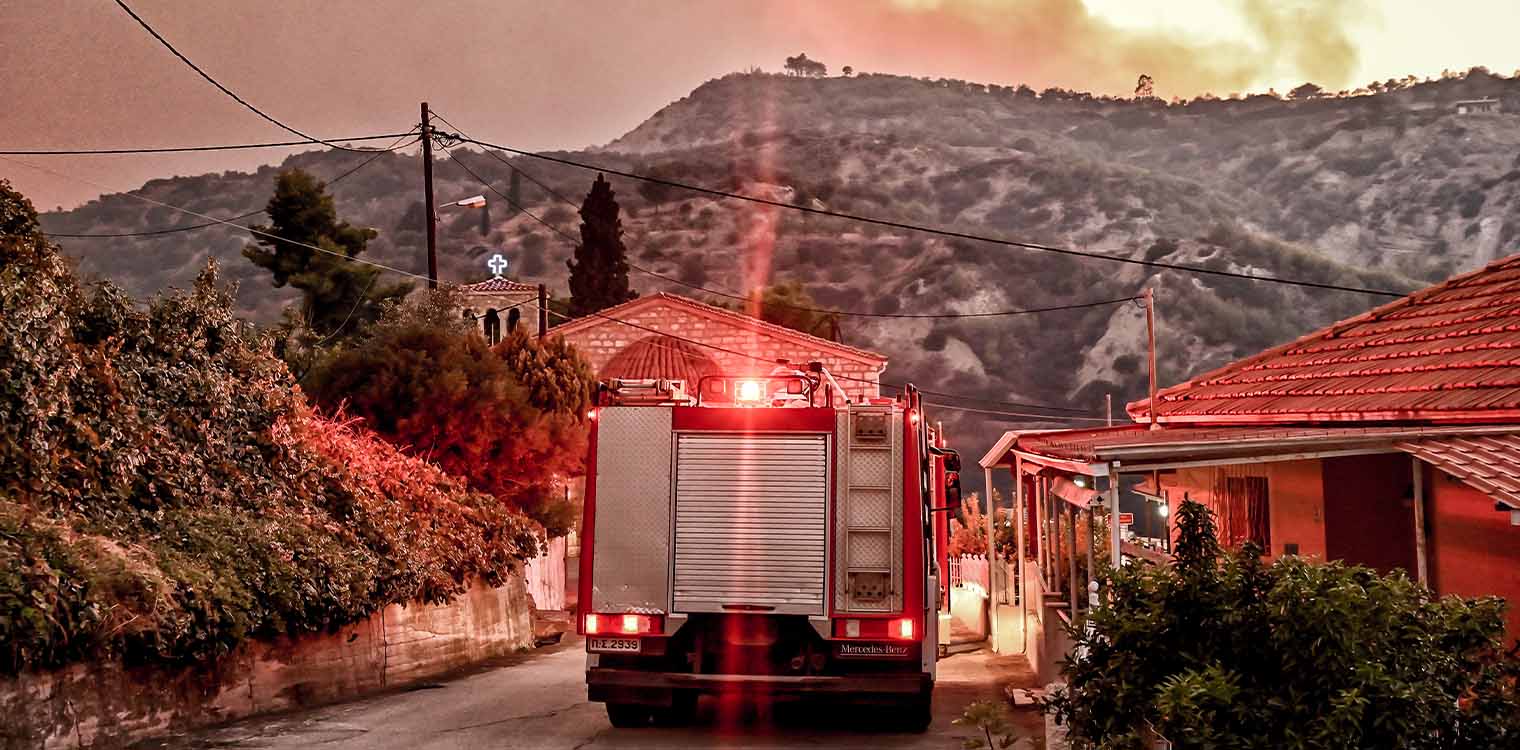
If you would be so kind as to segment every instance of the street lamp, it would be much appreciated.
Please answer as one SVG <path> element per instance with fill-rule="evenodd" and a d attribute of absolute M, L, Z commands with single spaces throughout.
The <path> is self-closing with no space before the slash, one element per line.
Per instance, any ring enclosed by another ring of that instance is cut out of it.
<path fill-rule="evenodd" d="M 476 195 L 461 200 L 445 203 L 438 206 L 439 209 L 450 207 L 481 208 L 486 206 L 487 201 L 484 195 Z"/>

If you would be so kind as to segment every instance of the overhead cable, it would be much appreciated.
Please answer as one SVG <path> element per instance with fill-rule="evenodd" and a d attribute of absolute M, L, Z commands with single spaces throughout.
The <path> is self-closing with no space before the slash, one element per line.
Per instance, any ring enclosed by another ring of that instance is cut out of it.
<path fill-rule="evenodd" d="M 57 233 L 44 231 L 49 237 L 78 239 L 97 238 L 125 238 L 155 236 L 198 230 L 222 225 L 223 222 L 235 222 L 265 213 L 266 209 L 261 209 L 219 220 L 165 229 L 110 233 Z M 389 149 L 375 151 L 366 159 L 357 165 L 326 182 L 329 186 L 334 185 L 362 169 L 393 149 Z M 421 139 L 415 138 L 401 146 L 402 148 Z M 401 138 L 406 138 L 410 134 L 403 134 Z"/>
<path fill-rule="evenodd" d="M 115 0 L 116 4 L 171 53 L 208 82 L 250 111 L 267 121 L 288 132 L 306 139 L 310 142 L 320 143 L 341 150 L 356 151 L 361 149 L 353 149 L 328 140 L 318 138 L 295 128 L 279 120 L 259 109 L 218 81 L 176 48 L 164 37 L 122 0 Z"/>

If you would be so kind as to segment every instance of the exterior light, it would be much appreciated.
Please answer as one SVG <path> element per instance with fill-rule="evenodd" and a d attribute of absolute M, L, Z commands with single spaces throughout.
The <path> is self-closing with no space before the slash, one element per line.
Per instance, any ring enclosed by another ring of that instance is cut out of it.
<path fill-rule="evenodd" d="M 640 616 L 633 614 L 625 614 L 622 618 L 622 632 L 630 634 L 635 634 L 640 632 Z"/>
<path fill-rule="evenodd" d="M 486 206 L 487 202 L 484 195 L 476 195 L 464 199 L 443 204 L 439 207 L 450 207 L 481 208 Z"/>
<path fill-rule="evenodd" d="M 851 619 L 845 621 L 845 637 L 856 638 L 860 637 L 860 621 L 857 619 Z"/>
<path fill-rule="evenodd" d="M 909 419 L 912 424 L 918 424 L 920 417 L 916 411 L 910 410 L 909 413 Z"/>
<path fill-rule="evenodd" d="M 1158 505 L 1158 514 L 1163 518 L 1168 516 L 1169 512 L 1169 507 L 1167 503 L 1162 503 Z"/>
<path fill-rule="evenodd" d="M 913 640 L 915 629 L 913 620 L 909 617 L 896 621 L 891 629 L 891 633 L 894 638 L 905 640 Z"/>
<path fill-rule="evenodd" d="M 600 619 L 598 614 L 587 614 L 585 618 L 585 632 L 588 634 L 596 634 L 600 632 Z"/>
<path fill-rule="evenodd" d="M 1073 479 L 1073 483 L 1077 486 L 1083 488 L 1088 488 L 1088 478 L 1084 475 L 1076 475 Z"/>
<path fill-rule="evenodd" d="M 596 420 L 598 413 L 597 409 L 593 408 L 587 411 L 586 416 L 588 420 Z"/>
<path fill-rule="evenodd" d="M 738 382 L 736 394 L 736 401 L 757 402 L 762 399 L 763 390 L 760 381 L 746 380 Z"/>

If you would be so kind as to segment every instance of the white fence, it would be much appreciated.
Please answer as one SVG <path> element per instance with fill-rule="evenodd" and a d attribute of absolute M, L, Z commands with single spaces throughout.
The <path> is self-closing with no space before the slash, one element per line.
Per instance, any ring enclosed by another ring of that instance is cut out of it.
<path fill-rule="evenodd" d="M 990 570 L 988 561 L 984 555 L 962 555 L 949 558 L 950 575 L 949 580 L 951 587 L 961 586 L 968 583 L 973 583 L 981 587 L 983 592 L 990 592 L 989 574 Z"/>
<path fill-rule="evenodd" d="M 565 585 L 567 540 L 564 536 L 548 540 L 546 553 L 525 563 L 525 576 L 528 592 L 532 598 L 537 609 L 544 610 L 563 610 L 565 606 Z"/>

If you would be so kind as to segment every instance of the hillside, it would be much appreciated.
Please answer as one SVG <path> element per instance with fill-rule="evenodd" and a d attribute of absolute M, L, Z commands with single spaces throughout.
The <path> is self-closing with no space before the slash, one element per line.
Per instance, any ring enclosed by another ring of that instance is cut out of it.
<path fill-rule="evenodd" d="M 607 146 L 570 155 L 591 162 L 842 211 L 1112 254 L 1379 289 L 1408 290 L 1515 251 L 1520 222 L 1520 81 L 1484 74 L 1406 86 L 1371 95 L 1287 101 L 1267 96 L 1168 105 L 1159 101 L 1098 100 L 1085 95 L 888 76 L 812 79 L 739 73 L 706 83 Z M 881 312 L 977 311 L 1047 306 L 1121 297 L 1153 285 L 1158 291 L 1163 385 L 1367 309 L 1386 298 L 1198 276 L 903 232 L 703 196 L 641 194 L 637 185 L 616 179 L 632 262 L 691 284 L 732 290 L 763 277 L 799 279 L 822 302 L 842 309 Z M 887 379 L 989 400 L 1055 403 L 1100 409 L 1105 391 L 1119 403 L 1144 393 L 1143 316 L 1128 305 L 1011 318 L 946 321 L 846 318 L 847 341 L 882 351 L 893 359 Z M 58 239 L 88 273 L 111 277 L 138 294 L 189 281 L 208 255 L 225 260 L 227 277 L 244 281 L 237 302 L 250 316 L 271 320 L 287 299 L 237 253 L 247 239 L 224 227 L 134 239 Z M 563 289 L 568 242 L 494 197 L 488 210 L 444 212 L 440 229 L 444 278 L 470 282 L 485 275 L 483 257 L 503 251 L 519 278 Z M 379 228 L 372 259 L 421 271 L 423 215 L 416 155 L 390 153 L 332 188 L 345 219 Z M 141 190 L 153 198 L 221 217 L 256 210 L 268 196 L 277 168 L 231 173 L 153 181 Z M 159 229 L 201 222 L 121 195 L 43 218 L 52 232 L 113 232 Z M 513 159 L 526 173 L 579 201 L 592 175 L 529 159 Z M 575 211 L 524 180 L 521 199 L 529 210 L 573 236 Z M 439 200 L 488 191 L 443 157 L 437 166 Z M 313 151 L 286 160 L 328 178 L 368 157 Z M 503 159 L 458 148 L 456 156 L 505 193 L 511 176 Z M 1509 114 L 1456 115 L 1450 103 L 1482 96 L 1501 97 Z M 702 294 L 635 273 L 637 288 Z M 977 416 L 974 444 L 992 432 Z"/>

